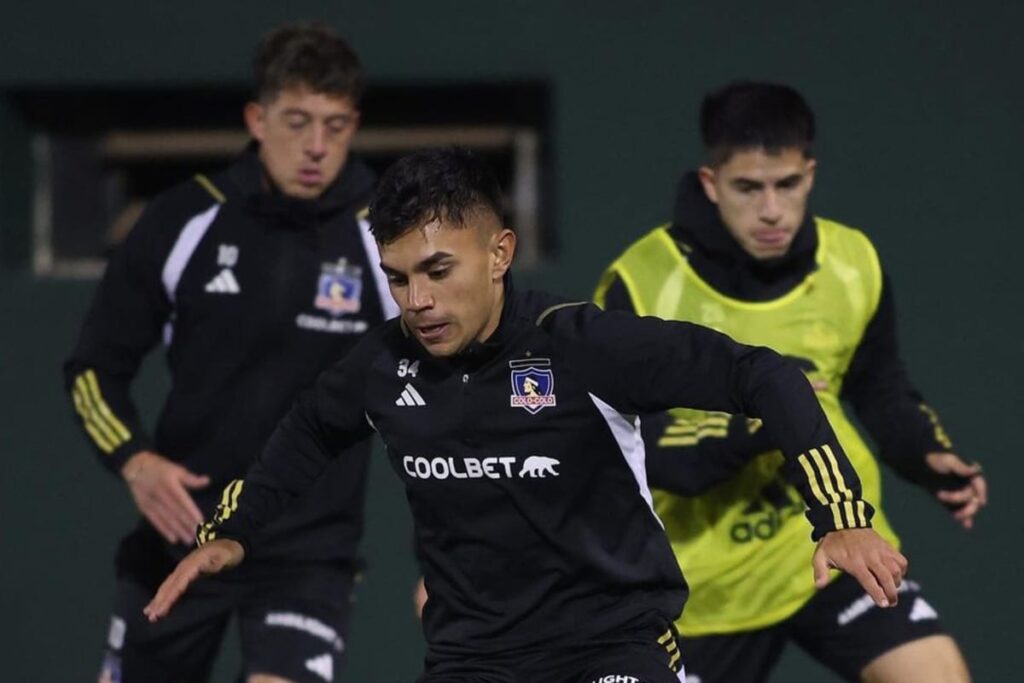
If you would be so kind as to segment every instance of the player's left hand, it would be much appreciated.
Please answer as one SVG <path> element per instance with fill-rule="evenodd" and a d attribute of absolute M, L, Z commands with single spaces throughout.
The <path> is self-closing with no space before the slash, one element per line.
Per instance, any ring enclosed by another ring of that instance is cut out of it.
<path fill-rule="evenodd" d="M 977 463 L 967 464 L 957 454 L 946 452 L 932 452 L 925 456 L 926 463 L 934 471 L 940 474 L 954 475 L 969 481 L 963 488 L 952 490 L 941 490 L 936 493 L 937 500 L 954 507 L 953 517 L 967 530 L 973 529 L 975 515 L 987 504 L 987 483 L 983 475 L 981 465 Z"/>
<path fill-rule="evenodd" d="M 155 622 L 168 614 L 171 608 L 185 592 L 190 585 L 201 576 L 215 574 L 235 566 L 241 562 L 244 557 L 244 547 L 236 541 L 229 539 L 215 539 L 193 550 L 181 560 L 173 571 L 161 584 L 152 600 L 142 609 L 149 622 Z"/>
<path fill-rule="evenodd" d="M 852 575 L 880 607 L 896 606 L 898 599 L 898 589 L 909 565 L 907 559 L 871 528 L 858 528 L 831 531 L 820 540 L 812 559 L 815 585 L 819 590 L 829 584 L 829 569 L 837 569 Z"/>

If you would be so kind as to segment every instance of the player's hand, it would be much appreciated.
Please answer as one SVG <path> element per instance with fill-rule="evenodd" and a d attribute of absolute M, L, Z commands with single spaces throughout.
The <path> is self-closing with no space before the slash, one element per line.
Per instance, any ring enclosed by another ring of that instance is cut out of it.
<path fill-rule="evenodd" d="M 835 530 L 826 534 L 819 542 L 812 560 L 816 587 L 820 589 L 829 584 L 829 569 L 837 569 L 852 575 L 880 607 L 895 606 L 898 601 L 898 589 L 906 572 L 908 560 L 873 530 L 869 528 Z"/>
<path fill-rule="evenodd" d="M 161 584 L 152 600 L 143 610 L 144 614 L 150 622 L 154 622 L 166 615 L 192 582 L 202 575 L 214 574 L 234 566 L 241 562 L 244 556 L 244 548 L 239 542 L 229 539 L 215 539 L 194 550 L 181 560 L 174 570 Z"/>
<path fill-rule="evenodd" d="M 421 619 L 423 610 L 428 598 L 428 594 L 425 588 L 425 583 L 423 578 L 421 577 L 418 581 L 414 590 L 413 597 L 413 602 L 417 617 Z"/>
<path fill-rule="evenodd" d="M 987 483 L 982 473 L 981 465 L 977 463 L 967 464 L 955 454 L 947 452 L 932 452 L 925 456 L 926 463 L 934 471 L 940 474 L 951 474 L 968 480 L 968 485 L 960 489 L 937 491 L 936 496 L 939 501 L 955 507 L 953 516 L 966 530 L 973 528 L 975 515 L 988 503 Z"/>
<path fill-rule="evenodd" d="M 121 469 L 121 473 L 140 512 L 168 542 L 191 545 L 194 541 L 196 527 L 204 521 L 202 515 L 188 490 L 204 488 L 210 483 L 209 477 L 195 474 L 184 467 L 152 451 L 140 451 L 129 458 Z"/>

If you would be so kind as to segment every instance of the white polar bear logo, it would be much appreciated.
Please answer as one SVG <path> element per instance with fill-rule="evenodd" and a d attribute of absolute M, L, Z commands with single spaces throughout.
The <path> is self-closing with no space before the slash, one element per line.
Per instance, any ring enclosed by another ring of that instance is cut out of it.
<path fill-rule="evenodd" d="M 545 477 L 549 474 L 553 476 L 559 476 L 554 467 L 561 463 L 557 460 L 552 458 L 541 456 L 530 456 L 524 462 L 518 477 L 523 478 L 527 476 L 534 478 L 541 478 Z"/>

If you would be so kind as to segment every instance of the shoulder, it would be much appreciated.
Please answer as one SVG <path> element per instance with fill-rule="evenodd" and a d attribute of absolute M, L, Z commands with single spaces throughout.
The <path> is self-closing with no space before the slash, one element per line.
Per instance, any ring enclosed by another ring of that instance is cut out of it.
<path fill-rule="evenodd" d="M 114 253 L 115 258 L 126 258 L 131 262 L 148 263 L 154 266 L 168 258 L 183 232 L 192 223 L 205 222 L 207 226 L 213 221 L 222 205 L 200 184 L 193 178 L 161 192 L 147 203 L 130 231 Z"/>
<path fill-rule="evenodd" d="M 848 250 L 859 250 L 872 255 L 877 259 L 877 252 L 872 242 L 866 233 L 860 229 L 839 222 L 834 220 L 816 216 L 815 221 L 822 238 L 829 247 L 836 247 Z"/>
<path fill-rule="evenodd" d="M 133 231 L 140 230 L 153 236 L 153 233 L 168 233 L 173 237 L 192 219 L 205 213 L 217 211 L 226 201 L 226 196 L 218 188 L 212 179 L 202 175 L 198 175 L 158 194 L 148 203 Z"/>
<path fill-rule="evenodd" d="M 537 305 L 531 311 L 534 317 L 531 322 L 558 345 L 579 348 L 585 346 L 600 346 L 618 336 L 633 333 L 640 319 L 632 313 L 619 310 L 605 311 L 592 302 L 567 299 L 548 295 L 544 298 L 538 296 Z"/>
<path fill-rule="evenodd" d="M 884 280 L 881 260 L 875 246 L 863 231 L 832 220 L 816 217 L 815 219 L 821 238 L 821 247 L 825 257 L 819 257 L 819 261 L 831 262 L 837 265 L 841 263 L 843 268 L 834 268 L 842 277 L 849 281 L 855 277 L 866 287 L 872 310 L 876 307 L 880 298 Z M 848 275 L 843 276 L 846 271 L 850 271 Z"/>

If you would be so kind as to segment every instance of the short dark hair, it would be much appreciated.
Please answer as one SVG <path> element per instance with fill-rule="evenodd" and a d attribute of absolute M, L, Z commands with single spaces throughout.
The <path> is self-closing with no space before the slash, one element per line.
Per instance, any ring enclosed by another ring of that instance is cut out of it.
<path fill-rule="evenodd" d="M 370 204 L 369 217 L 373 232 L 378 242 L 386 244 L 398 238 L 409 230 L 434 220 L 445 220 L 461 226 L 466 213 L 479 208 L 490 210 L 500 219 L 502 212 L 502 197 L 499 183 L 486 163 L 470 150 L 459 147 L 447 147 L 416 152 L 401 158 L 387 169 L 380 179 Z"/>
<path fill-rule="evenodd" d="M 356 105 L 360 102 L 365 84 L 362 64 L 354 51 L 330 26 L 315 22 L 284 24 L 266 35 L 257 46 L 253 60 L 256 101 L 266 101 L 275 97 L 283 90 L 291 87 L 306 86 L 316 93 L 350 97 Z"/>
<path fill-rule="evenodd" d="M 711 164 L 724 163 L 736 151 L 760 148 L 772 153 L 789 148 L 799 148 L 806 157 L 811 157 L 815 133 L 814 114 L 802 96 L 793 88 L 783 85 L 759 82 L 734 82 L 705 96 L 700 111 L 700 128 L 704 146 Z"/>

